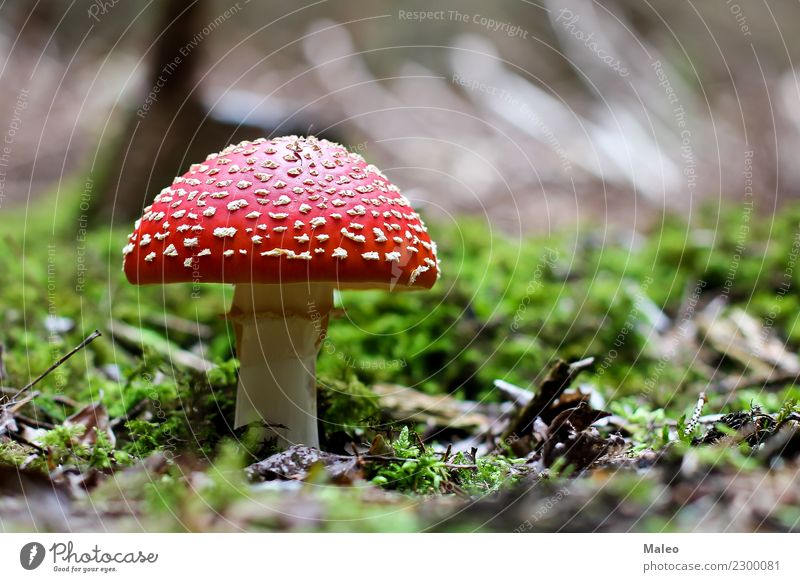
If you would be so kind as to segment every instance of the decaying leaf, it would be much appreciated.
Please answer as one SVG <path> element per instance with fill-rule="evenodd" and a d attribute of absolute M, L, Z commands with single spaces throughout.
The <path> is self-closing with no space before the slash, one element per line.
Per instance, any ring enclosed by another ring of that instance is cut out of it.
<path fill-rule="evenodd" d="M 327 453 L 318 449 L 301 445 L 294 445 L 284 452 L 278 453 L 247 467 L 246 472 L 249 478 L 254 481 L 266 481 L 276 479 L 303 480 L 307 478 L 315 465 L 322 465 L 330 477 L 336 482 L 352 482 L 361 477 L 358 457 L 343 456 Z"/>
<path fill-rule="evenodd" d="M 104 433 L 113 447 L 116 442 L 116 438 L 109 424 L 109 417 L 106 407 L 101 403 L 94 403 L 85 406 L 81 409 L 66 419 L 63 424 L 69 427 L 78 426 L 82 426 L 86 429 L 78 439 L 81 444 L 88 445 L 96 445 L 98 432 Z"/>

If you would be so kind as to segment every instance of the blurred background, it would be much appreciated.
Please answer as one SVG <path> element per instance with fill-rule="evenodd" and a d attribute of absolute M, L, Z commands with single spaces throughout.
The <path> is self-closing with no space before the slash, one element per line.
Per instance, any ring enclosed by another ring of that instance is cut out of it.
<path fill-rule="evenodd" d="M 794 69 L 800 46 L 792 27 L 800 18 L 798 2 L 580 0 L 429 3 L 345 0 L 288 4 L 225 0 L 72 0 L 14 0 L 0 4 L 0 131 L 4 133 L 0 163 L 0 209 L 29 204 L 70 188 L 70 195 L 55 198 L 56 207 L 85 205 L 90 228 L 128 222 L 176 174 L 234 139 L 311 132 L 343 142 L 383 169 L 429 215 L 479 214 L 511 235 L 591 222 L 641 230 L 668 210 L 691 216 L 701 206 L 726 200 L 767 213 L 800 193 L 800 166 L 795 160 L 800 142 L 800 89 Z"/>

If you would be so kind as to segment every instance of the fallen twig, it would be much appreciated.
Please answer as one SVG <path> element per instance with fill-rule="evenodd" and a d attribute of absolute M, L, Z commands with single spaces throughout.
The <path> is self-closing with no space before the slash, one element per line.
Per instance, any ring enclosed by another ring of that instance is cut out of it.
<path fill-rule="evenodd" d="M 594 363 L 594 358 L 586 358 L 586 359 L 571 363 L 558 359 L 551 369 L 536 394 L 519 412 L 511 421 L 501 437 L 500 442 L 508 442 L 529 432 L 532 425 L 537 416 L 541 416 L 546 409 L 565 391 L 580 372 L 590 367 Z"/>
<path fill-rule="evenodd" d="M 7 406 L 7 410 L 11 415 L 16 415 L 18 410 L 22 408 L 26 404 L 33 400 L 41 394 L 38 390 L 29 394 L 20 400 L 12 400 Z"/>
<path fill-rule="evenodd" d="M 159 338 L 157 342 L 151 341 L 149 337 L 145 337 L 142 330 L 121 321 L 111 320 L 108 324 L 109 330 L 116 341 L 126 344 L 140 350 L 146 345 L 158 352 L 160 356 L 171 363 L 204 373 L 214 368 L 215 364 L 191 352 L 181 349 L 164 338 Z"/>
<path fill-rule="evenodd" d="M 38 428 L 48 430 L 53 430 L 56 426 L 55 424 L 48 422 L 28 417 L 17 412 L 14 415 L 15 420 L 20 423 L 24 424 L 33 428 Z"/>
<path fill-rule="evenodd" d="M 12 400 L 16 400 L 20 395 L 31 388 L 60 366 L 75 354 L 97 338 L 103 334 L 98 330 L 96 330 L 84 339 L 81 343 L 59 359 L 49 367 L 41 374 L 31 382 L 22 388 L 13 396 Z"/>
<path fill-rule="evenodd" d="M 528 390 L 517 386 L 501 379 L 495 379 L 494 384 L 495 388 L 500 391 L 503 396 L 512 401 L 515 406 L 522 407 L 528 404 L 533 399 L 534 394 Z"/>
<path fill-rule="evenodd" d="M 685 430 L 687 434 L 691 434 L 694 430 L 698 423 L 702 414 L 703 409 L 708 400 L 707 396 L 705 392 L 700 392 L 696 405 L 691 418 L 688 424 L 686 425 Z"/>
<path fill-rule="evenodd" d="M 11 432 L 7 432 L 6 436 L 15 441 L 21 444 L 32 448 L 36 450 L 40 454 L 45 454 L 46 452 L 42 447 L 34 443 L 29 441 L 23 437 L 18 434 Z"/>

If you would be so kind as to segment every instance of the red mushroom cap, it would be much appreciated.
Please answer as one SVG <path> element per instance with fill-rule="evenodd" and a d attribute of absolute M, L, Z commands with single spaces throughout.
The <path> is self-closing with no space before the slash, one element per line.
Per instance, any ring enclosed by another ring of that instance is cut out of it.
<path fill-rule="evenodd" d="M 338 144 L 312 137 L 289 136 L 267 140 L 263 138 L 231 145 L 191 168 L 156 196 L 152 205 L 146 207 L 124 249 L 124 271 L 131 284 L 188 282 L 265 283 L 327 282 L 344 287 L 432 287 L 440 273 L 436 250 L 421 219 L 404 196 L 377 168 Z"/>

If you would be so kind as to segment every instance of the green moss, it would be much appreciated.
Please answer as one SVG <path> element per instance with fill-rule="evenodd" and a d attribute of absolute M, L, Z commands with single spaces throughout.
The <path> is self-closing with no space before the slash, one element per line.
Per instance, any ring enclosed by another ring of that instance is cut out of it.
<path fill-rule="evenodd" d="M 325 439 L 331 439 L 335 433 L 342 432 L 350 436 L 363 435 L 365 431 L 376 423 L 380 412 L 377 396 L 359 380 L 356 374 L 352 372 L 347 372 L 345 379 L 339 380 L 323 377 L 318 378 L 318 410 Z"/>
<path fill-rule="evenodd" d="M 340 294 L 345 317 L 333 320 L 319 359 L 320 416 L 325 438 L 367 439 L 381 411 L 369 386 L 377 382 L 399 383 L 425 391 L 491 401 L 499 399 L 492 382 L 498 378 L 530 388 L 555 357 L 578 358 L 590 355 L 598 360 L 594 372 L 580 377 L 606 399 L 608 408 L 624 419 L 636 452 L 645 448 L 663 449 L 668 441 L 663 426 L 688 414 L 709 378 L 679 359 L 663 359 L 651 340 L 654 310 L 676 321 L 691 291 L 701 282 L 700 304 L 718 294 L 764 323 L 795 353 L 800 345 L 800 295 L 785 290 L 800 284 L 798 261 L 800 204 L 786 207 L 773 217 L 748 217 L 738 208 L 702 211 L 692 225 L 671 216 L 642 239 L 616 233 L 576 238 L 567 232 L 515 240 L 470 218 L 453 225 L 428 224 L 442 252 L 443 277 L 431 292 L 348 291 Z M 125 231 L 81 232 L 75 213 L 45 208 L 3 218 L 0 260 L 0 298 L 5 386 L 22 387 L 96 328 L 105 334 L 35 386 L 40 393 L 28 411 L 58 423 L 76 411 L 63 396 L 79 404 L 102 403 L 114 419 L 138 410 L 136 417 L 117 424 L 115 448 L 100 434 L 95 446 L 78 445 L 79 435 L 59 428 L 45 436 L 54 462 L 108 470 L 161 453 L 170 457 L 229 458 L 225 443 L 243 435 L 232 430 L 237 365 L 230 326 L 219 315 L 227 310 L 232 288 L 222 285 L 131 286 L 119 269 Z M 409 493 L 442 493 L 454 486 L 473 496 L 496 491 L 515 481 L 514 461 L 501 457 L 478 458 L 475 469 L 448 469 L 441 456 L 422 448 L 407 428 L 391 443 L 400 461 L 378 465 L 370 476 L 375 484 Z M 790 383 L 776 391 L 742 390 L 733 395 L 711 393 L 707 411 L 728 412 L 757 406 L 782 418 L 797 410 L 800 389 Z M 148 488 L 150 508 L 168 513 L 170 507 L 193 508 L 198 501 L 185 496 L 185 479 L 177 468 Z M 214 484 L 205 492 L 210 503 L 225 510 L 224 496 L 236 496 L 237 482 L 226 483 L 226 471 L 235 471 L 240 460 L 223 470 L 203 468 Z M 169 360 L 170 350 L 198 352 L 217 366 L 207 374 L 191 372 Z M 162 321 L 165 313 L 203 324 L 212 330 L 209 338 L 172 329 Z M 137 346 L 114 342 L 111 321 L 121 321 L 141 331 Z M 19 444 L 1 441 L 0 463 L 19 465 L 28 455 Z M 715 463 L 749 468 L 753 461 L 749 451 L 733 448 Z M 360 503 L 341 493 L 331 493 L 331 513 L 352 500 L 352 512 L 362 511 Z M 49 314 L 68 319 L 72 325 L 53 333 L 46 326 Z M 258 457 L 264 450 L 251 443 L 241 449 Z M 674 454 L 689 454 L 689 445 L 678 444 Z M 723 373 L 737 364 L 722 361 Z"/>

